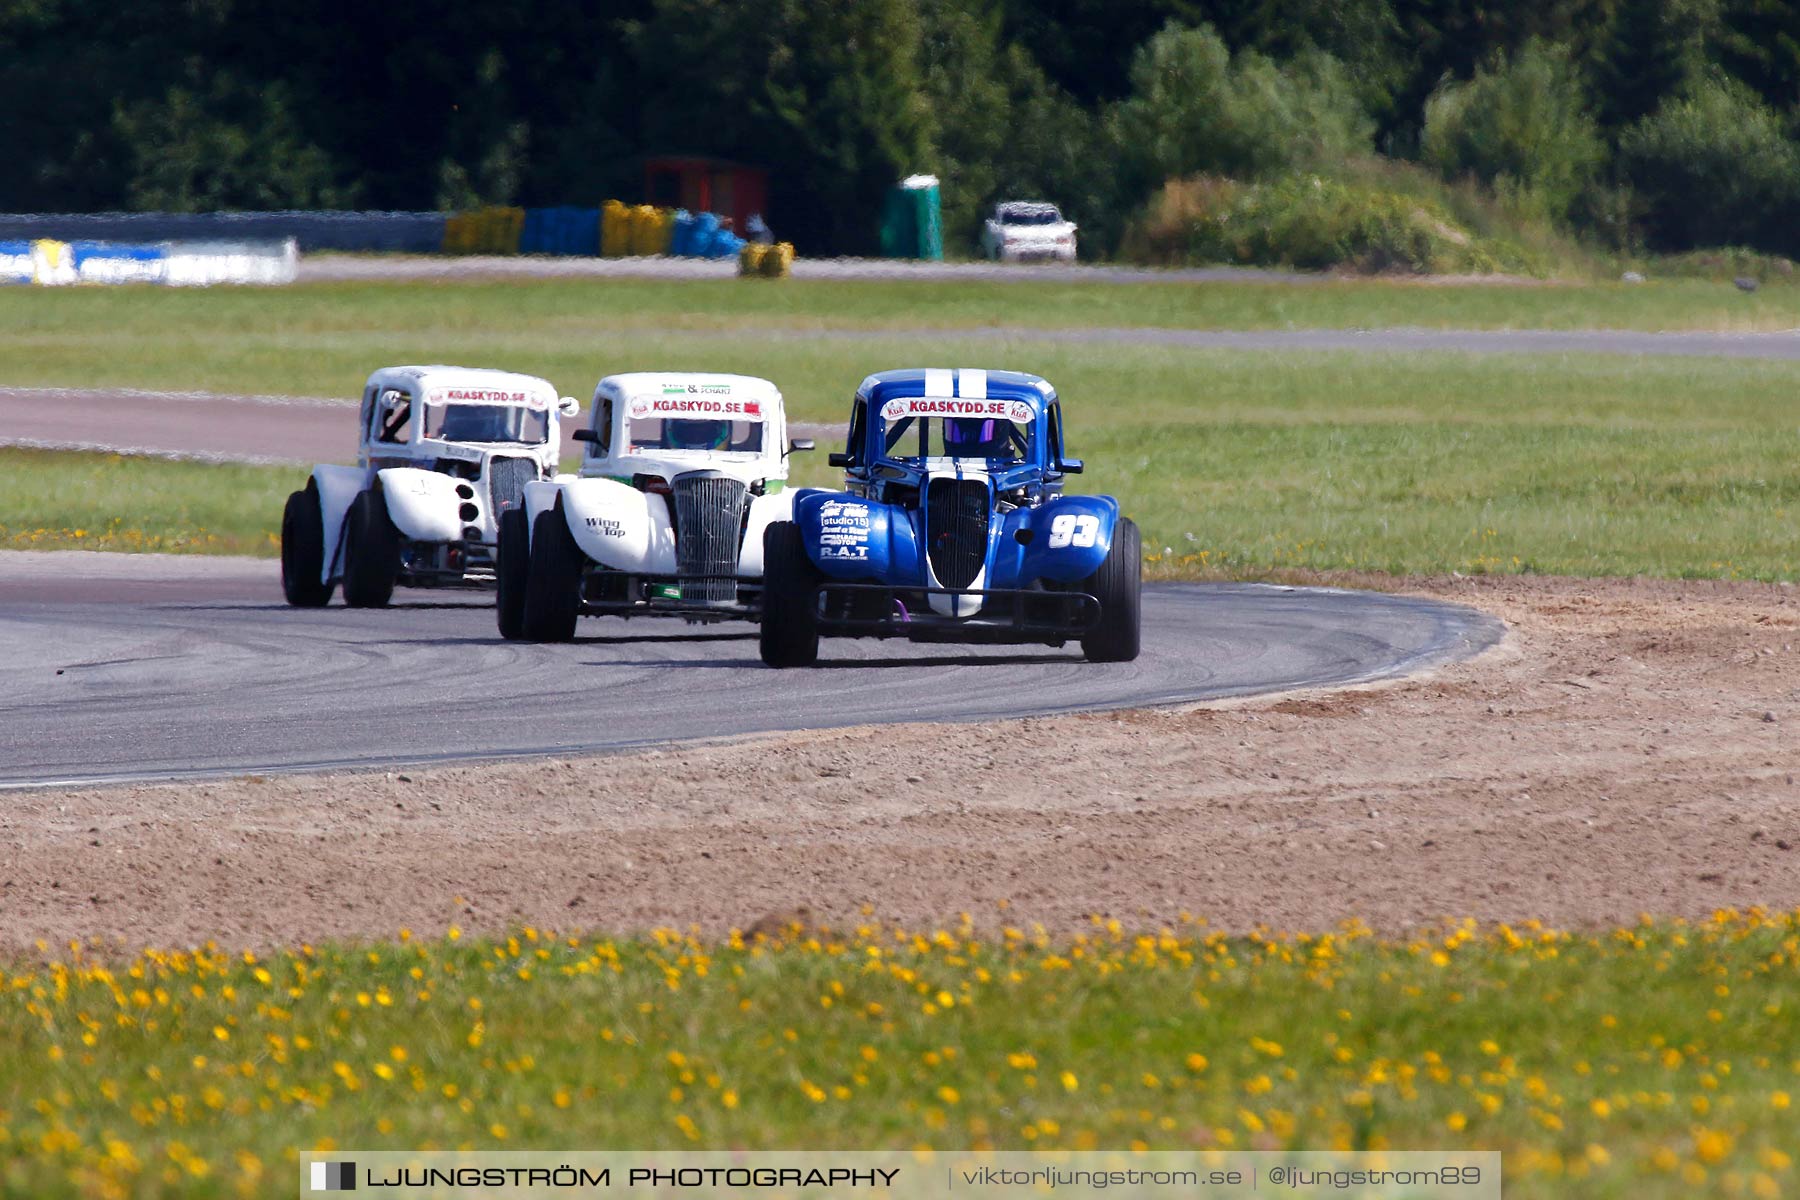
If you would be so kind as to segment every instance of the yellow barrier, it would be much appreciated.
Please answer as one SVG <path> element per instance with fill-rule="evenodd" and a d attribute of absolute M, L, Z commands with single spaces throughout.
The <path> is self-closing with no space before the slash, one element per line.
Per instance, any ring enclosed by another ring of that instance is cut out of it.
<path fill-rule="evenodd" d="M 474 230 L 473 213 L 459 212 L 446 217 L 442 246 L 444 253 L 457 254 L 472 253 Z"/>
<path fill-rule="evenodd" d="M 672 224 L 672 213 L 647 205 L 640 205 L 630 209 L 630 253 L 639 256 L 659 255 L 667 253 Z"/>
<path fill-rule="evenodd" d="M 770 278 L 785 278 L 789 276 L 795 256 L 794 246 L 790 243 L 783 242 L 766 247 L 760 263 L 763 276 Z"/>
<path fill-rule="evenodd" d="M 775 278 L 785 278 L 790 275 L 795 253 L 792 244 L 784 242 L 772 245 L 746 242 L 740 249 L 738 260 L 738 273 L 740 277 Z"/>
<path fill-rule="evenodd" d="M 617 200 L 607 200 L 602 207 L 601 228 L 601 254 L 607 257 L 620 257 L 631 253 L 631 235 L 630 208 Z"/>
<path fill-rule="evenodd" d="M 526 214 L 522 207 L 498 207 L 485 210 L 489 215 L 488 238 L 485 248 L 488 253 L 499 254 L 518 254 Z"/>
<path fill-rule="evenodd" d="M 493 206 L 477 210 L 453 214 L 446 219 L 443 246 L 444 252 L 458 254 L 517 254 L 525 219 L 525 209 L 511 206 Z"/>

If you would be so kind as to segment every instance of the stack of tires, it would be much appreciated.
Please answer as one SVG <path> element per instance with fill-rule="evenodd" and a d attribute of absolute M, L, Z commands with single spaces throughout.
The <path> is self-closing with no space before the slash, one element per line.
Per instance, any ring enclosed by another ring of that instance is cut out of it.
<path fill-rule="evenodd" d="M 784 242 L 773 245 L 757 243 L 744 243 L 738 254 L 739 277 L 786 278 L 790 275 L 794 256 L 793 245 Z"/>

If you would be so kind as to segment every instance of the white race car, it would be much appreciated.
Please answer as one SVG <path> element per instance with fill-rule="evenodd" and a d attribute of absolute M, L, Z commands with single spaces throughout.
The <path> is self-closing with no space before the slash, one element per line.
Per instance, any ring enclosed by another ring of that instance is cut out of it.
<path fill-rule="evenodd" d="M 1006 201 L 996 205 L 992 215 L 985 221 L 980 240 L 982 251 L 988 258 L 1008 262 L 1034 258 L 1050 258 L 1072 263 L 1076 258 L 1076 225 L 1065 218 L 1053 204 L 1041 202 Z"/>
<path fill-rule="evenodd" d="M 588 448 L 579 474 L 526 484 L 524 507 L 503 512 L 500 525 L 498 623 L 503 637 L 539 641 L 572 639 L 578 615 L 675 615 L 697 622 L 756 618 L 760 610 L 763 532 L 771 522 L 791 520 L 793 493 L 786 488 L 789 452 L 814 448 L 810 439 L 787 441 L 782 395 L 769 381 L 737 375 L 633 373 L 604 377 L 595 390 L 589 427 L 574 434 Z"/>
<path fill-rule="evenodd" d="M 297 606 L 324 606 L 341 580 L 345 604 L 357 607 L 386 606 L 396 585 L 419 587 L 493 587 L 499 515 L 520 505 L 526 484 L 555 474 L 560 448 L 559 417 L 576 415 L 580 406 L 540 378 L 499 371 L 448 366 L 404 366 L 379 369 L 368 378 L 361 402 L 358 466 L 317 464 L 306 487 L 288 497 L 281 529 L 282 579 L 287 602 Z"/>

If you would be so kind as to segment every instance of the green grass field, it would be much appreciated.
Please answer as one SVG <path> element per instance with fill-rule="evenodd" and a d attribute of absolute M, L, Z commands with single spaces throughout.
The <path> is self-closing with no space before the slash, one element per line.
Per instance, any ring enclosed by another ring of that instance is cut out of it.
<path fill-rule="evenodd" d="M 112 455 L 0 449 L 0 548 L 50 550 L 70 549 L 268 555 L 277 553 L 282 503 L 296 484 L 290 472 L 250 466 L 185 463 Z"/>
<path fill-rule="evenodd" d="M 712 336 L 802 336 L 811 333 L 1101 327 L 1208 329 L 1311 328 L 1792 329 L 1800 325 L 1800 287 L 1778 285 L 1745 296 L 1726 284 L 1686 279 L 1647 284 L 1433 285 L 1377 280 L 1321 280 L 1297 284 L 1152 284 L 800 281 L 654 281 L 621 279 L 324 284 L 278 289 L 11 288 L 0 291 L 0 380 L 13 384 L 86 384 L 339 395 L 353 391 L 372 365 L 406 359 L 479 360 L 518 366 L 572 387 L 588 387 L 621 347 L 640 352 L 701 350 Z M 671 331 L 685 335 L 672 343 L 656 337 Z"/>
<path fill-rule="evenodd" d="M 716 337 L 670 334 L 605 339 L 603 346 L 546 345 L 533 357 L 501 331 L 464 345 L 401 345 L 390 357 L 450 358 L 536 368 L 572 394 L 586 395 L 598 372 L 650 363 L 745 371 L 779 380 L 797 420 L 841 423 L 851 388 L 871 367 L 911 362 L 982 363 L 1036 370 L 1054 380 L 1065 400 L 1072 448 L 1090 465 L 1078 488 L 1118 493 L 1143 527 L 1152 574 L 1249 576 L 1285 569 L 1428 573 L 1450 571 L 1791 579 L 1800 565 L 1800 442 L 1791 399 L 1800 371 L 1793 363 L 1590 355 L 1566 357 L 1239 352 L 1006 341 Z M 302 469 L 219 467 L 13 452 L 0 456 L 0 545 L 75 545 L 273 554 L 282 497 L 305 478 Z M 212 373 L 248 352 L 229 339 L 194 350 L 193 383 L 223 386 Z M 799 480 L 822 485 L 832 479 L 821 454 L 797 459 Z M 282 374 L 261 368 L 238 386 L 279 391 Z M 381 336 L 369 331 L 356 370 L 342 366 L 351 391 Z M 13 355 L 0 348 L 0 378 L 7 378 Z"/>
<path fill-rule="evenodd" d="M 1799 1087 L 1795 918 L 1726 914 L 1701 926 L 1646 926 L 1590 936 L 1456 926 L 1402 943 L 1352 930 L 1306 939 L 1223 939 L 1193 925 L 1147 937 L 1097 926 L 1090 936 L 1055 941 L 1027 932 L 792 931 L 784 944 L 709 943 L 672 935 L 618 941 L 523 931 L 502 943 L 447 939 L 250 955 L 151 952 L 121 963 L 74 956 L 0 975 L 0 1024 L 12 1040 L 0 1063 L 0 1190 L 9 1195 L 284 1194 L 302 1148 L 720 1148 L 1499 1148 L 1511 1197 L 1773 1195 L 1793 1186 L 1792 1095 Z"/>

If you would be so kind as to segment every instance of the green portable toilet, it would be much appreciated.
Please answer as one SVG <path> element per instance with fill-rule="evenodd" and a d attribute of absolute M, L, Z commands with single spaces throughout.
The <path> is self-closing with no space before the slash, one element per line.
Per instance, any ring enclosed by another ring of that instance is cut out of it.
<path fill-rule="evenodd" d="M 928 175 L 914 175 L 904 180 L 889 193 L 885 207 L 881 235 L 882 250 L 886 257 L 941 260 L 943 255 L 940 190 L 938 178 Z"/>

